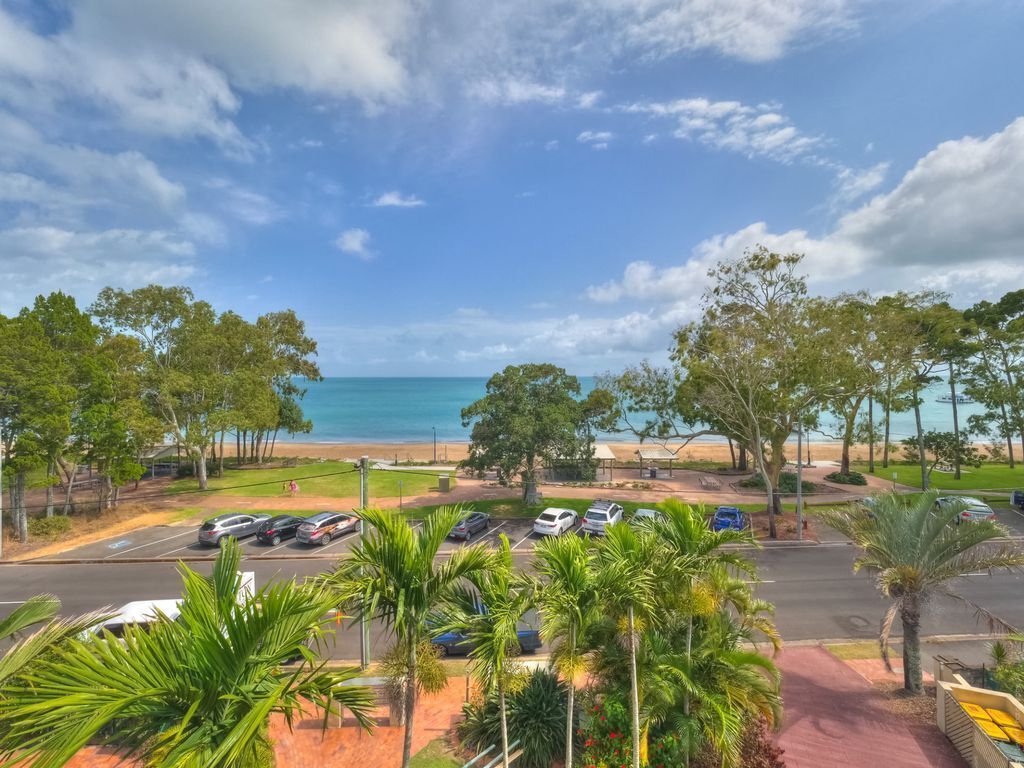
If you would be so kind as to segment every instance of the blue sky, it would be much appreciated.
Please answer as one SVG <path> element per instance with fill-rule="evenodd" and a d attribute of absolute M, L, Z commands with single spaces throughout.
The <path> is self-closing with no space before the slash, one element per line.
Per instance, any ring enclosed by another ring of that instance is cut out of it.
<path fill-rule="evenodd" d="M 695 316 L 708 267 L 757 243 L 807 254 L 806 271 L 816 292 L 940 288 L 962 305 L 1018 287 L 1024 277 L 1024 98 L 1020 85 L 1024 7 L 1008 0 L 891 3 L 850 0 L 524 0 L 516 3 L 398 0 L 220 2 L 109 0 L 52 3 L 0 0 L 0 311 L 14 312 L 39 292 L 64 289 L 86 303 L 106 284 L 185 283 L 218 307 L 251 316 L 287 306 L 296 309 L 320 344 L 320 364 L 328 375 L 486 375 L 510 362 L 553 360 L 584 376 L 665 354 L 672 329 Z"/>

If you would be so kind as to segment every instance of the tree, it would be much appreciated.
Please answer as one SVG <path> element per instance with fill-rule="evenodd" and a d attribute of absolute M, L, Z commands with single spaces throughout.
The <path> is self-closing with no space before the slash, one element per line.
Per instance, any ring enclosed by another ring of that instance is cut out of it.
<path fill-rule="evenodd" d="M 759 247 L 738 261 L 722 263 L 709 273 L 714 283 L 703 299 L 704 313 L 702 320 L 677 330 L 672 358 L 682 387 L 704 413 L 711 414 L 725 435 L 734 437 L 752 452 L 755 464 L 765 484 L 771 537 L 776 535 L 775 518 L 782 506 L 776 492 L 779 476 L 786 461 L 784 448 L 798 421 L 822 402 L 834 383 L 827 372 L 828 362 L 820 337 L 822 328 L 810 316 L 804 279 L 795 273 L 802 257 L 795 254 L 782 256 Z"/>
<path fill-rule="evenodd" d="M 566 680 L 567 718 L 565 740 L 565 766 L 573 766 L 575 678 L 585 668 L 586 644 L 587 634 L 601 615 L 600 593 L 594 569 L 594 553 L 586 542 L 578 536 L 547 537 L 536 544 L 534 568 L 543 582 L 543 587 L 539 592 L 541 632 L 550 649 L 550 656 L 553 665 Z"/>
<path fill-rule="evenodd" d="M 879 640 L 883 660 L 890 669 L 888 646 L 892 625 L 899 615 L 903 631 L 904 688 L 913 693 L 922 693 L 922 674 L 920 652 L 920 629 L 922 613 L 928 601 L 935 596 L 951 597 L 967 604 L 996 624 L 1002 623 L 981 607 L 952 591 L 949 582 L 972 573 L 998 568 L 1015 568 L 1024 565 L 1024 552 L 1017 551 L 1008 540 L 1008 531 L 1001 525 L 988 521 L 956 523 L 966 504 L 960 503 L 936 505 L 936 492 L 927 492 L 917 496 L 902 497 L 890 492 L 874 498 L 871 517 L 855 504 L 822 512 L 823 522 L 850 538 L 862 551 L 854 565 L 855 571 L 866 570 L 876 576 L 879 590 L 892 601 L 882 622 Z"/>
<path fill-rule="evenodd" d="M 460 548 L 447 559 L 439 562 L 437 556 L 449 533 L 464 513 L 457 507 L 443 507 L 426 517 L 422 526 L 414 531 L 406 519 L 395 512 L 373 509 L 362 510 L 362 519 L 369 528 L 347 558 L 322 581 L 353 615 L 355 620 L 379 620 L 390 630 L 407 653 L 406 718 L 402 766 L 407 768 L 410 762 L 417 687 L 417 649 L 420 641 L 428 636 L 428 618 L 452 593 L 463 579 L 486 568 L 491 557 L 481 545 Z"/>
<path fill-rule="evenodd" d="M 926 471 L 928 478 L 937 466 L 952 467 L 970 466 L 977 467 L 981 466 L 981 456 L 972 441 L 969 433 L 959 433 L 930 430 L 922 436 L 925 453 L 928 460 Z M 919 447 L 917 437 L 910 437 L 903 440 L 904 452 L 911 461 L 917 460 Z"/>
<path fill-rule="evenodd" d="M 310 702 L 328 713 L 348 709 L 367 730 L 375 698 L 369 688 L 347 684 L 360 673 L 357 669 L 326 670 L 306 644 L 323 638 L 335 597 L 316 586 L 288 581 L 269 585 L 252 594 L 240 592 L 240 551 L 233 541 L 219 554 L 209 579 L 181 565 L 183 588 L 180 619 L 159 621 L 146 630 L 127 626 L 122 640 L 107 632 L 99 637 L 69 639 L 24 670 L 6 686 L 0 705 L 0 752 L 32 766 L 61 765 L 97 736 L 124 749 L 126 757 L 154 767 L 262 768 L 274 763 L 273 748 L 267 733 L 270 714 L 281 713 L 289 724 Z M 282 669 L 282 664 L 297 657 L 302 660 L 298 668 Z"/>
<path fill-rule="evenodd" d="M 436 632 L 462 632 L 473 647 L 469 652 L 471 673 L 476 677 L 485 694 L 494 691 L 497 695 L 501 728 L 502 759 L 504 768 L 509 767 L 509 744 L 506 699 L 509 692 L 517 689 L 517 683 L 523 681 L 523 669 L 514 659 L 520 652 L 518 625 L 525 613 L 533 607 L 536 585 L 532 579 L 515 571 L 509 540 L 504 534 L 500 534 L 498 547 L 487 568 L 468 574 L 466 584 L 455 588 L 439 608 L 443 618 Z"/>
<path fill-rule="evenodd" d="M 630 709 L 632 728 L 632 756 L 633 768 L 639 768 L 641 764 L 641 718 L 637 669 L 638 644 L 642 632 L 656 622 L 656 583 L 654 567 L 656 561 L 657 549 L 655 537 L 648 531 L 637 531 L 625 523 L 618 523 L 606 529 L 606 535 L 599 543 L 597 553 L 598 581 L 602 601 L 608 614 L 618 620 L 624 620 L 624 639 L 628 655 L 630 682 Z"/>
<path fill-rule="evenodd" d="M 593 439 L 591 428 L 609 405 L 606 392 L 596 390 L 583 400 L 579 399 L 581 388 L 578 380 L 553 364 L 529 364 L 507 367 L 489 379 L 485 396 L 462 410 L 462 424 L 472 427 L 469 455 L 461 465 L 480 471 L 493 467 L 497 468 L 499 482 L 507 486 L 518 477 L 523 485 L 523 498 L 534 504 L 538 471 L 541 466 L 579 457 L 592 468 Z"/>

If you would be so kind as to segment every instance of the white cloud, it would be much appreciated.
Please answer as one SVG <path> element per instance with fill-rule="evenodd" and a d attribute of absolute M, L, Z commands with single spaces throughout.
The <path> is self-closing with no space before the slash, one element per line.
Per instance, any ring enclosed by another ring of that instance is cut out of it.
<path fill-rule="evenodd" d="M 800 157 L 808 157 L 823 144 L 822 138 L 805 135 L 790 123 L 789 118 L 778 112 L 778 105 L 767 104 L 747 105 L 737 101 L 712 101 L 705 98 L 687 98 L 664 102 L 635 102 L 619 106 L 620 111 L 671 120 L 674 124 L 673 135 L 678 139 L 697 142 L 722 150 L 737 152 L 751 158 L 764 157 L 786 163 Z"/>
<path fill-rule="evenodd" d="M 470 88 L 470 94 L 485 102 L 503 105 L 518 105 L 526 103 L 557 104 L 565 99 L 566 91 L 563 87 L 535 82 L 527 79 L 509 77 L 501 79 L 487 79 L 476 82 Z"/>
<path fill-rule="evenodd" d="M 559 140 L 548 140 L 544 145 L 544 149 L 547 151 L 551 151 L 555 150 L 559 148 Z"/>
<path fill-rule="evenodd" d="M 577 142 L 588 145 L 595 150 L 604 150 L 608 148 L 610 142 L 614 137 L 614 133 L 607 131 L 598 131 L 586 130 L 577 135 Z"/>
<path fill-rule="evenodd" d="M 391 207 L 408 208 L 424 206 L 426 202 L 415 195 L 404 195 L 398 191 L 390 191 L 382 194 L 372 202 L 372 207 Z"/>
<path fill-rule="evenodd" d="M 218 177 L 208 181 L 206 185 L 213 190 L 221 208 L 236 218 L 247 223 L 260 226 L 272 223 L 285 217 L 285 210 L 271 199 L 264 195 L 240 186 L 227 179 Z"/>
<path fill-rule="evenodd" d="M 427 352 L 426 350 L 421 348 L 412 355 L 412 360 L 416 362 L 427 363 L 435 362 L 440 359 L 438 356 Z"/>
<path fill-rule="evenodd" d="M 838 170 L 834 184 L 835 190 L 833 197 L 833 204 L 837 206 L 845 206 L 880 187 L 885 180 L 890 164 L 885 161 L 865 169 L 857 170 L 845 167 Z"/>
<path fill-rule="evenodd" d="M 920 159 L 890 192 L 878 195 L 839 219 L 832 231 L 818 238 L 799 228 L 775 234 L 761 221 L 729 234 L 717 235 L 700 242 L 684 264 L 660 269 L 642 261 L 628 264 L 622 278 L 588 288 L 586 295 L 594 301 L 608 303 L 629 299 L 661 302 L 676 308 L 694 300 L 703 290 L 707 268 L 721 259 L 736 259 L 747 249 L 762 243 L 773 251 L 806 253 L 805 268 L 814 286 L 827 292 L 860 287 L 880 291 L 926 287 L 948 290 L 965 302 L 1001 290 L 1024 275 L 1024 116 L 988 138 L 967 137 L 943 143 Z"/>
<path fill-rule="evenodd" d="M 352 228 L 342 232 L 334 242 L 335 246 L 344 253 L 354 255 L 361 259 L 369 261 L 375 258 L 375 254 L 369 249 L 370 234 L 367 230 L 359 228 Z"/>
<path fill-rule="evenodd" d="M 304 138 L 299 141 L 299 146 L 305 148 L 319 148 L 323 146 L 323 141 L 316 139 Z"/>
<path fill-rule="evenodd" d="M 603 92 L 599 90 L 584 92 L 577 99 L 577 106 L 581 109 L 588 109 L 594 107 L 603 96 Z"/>

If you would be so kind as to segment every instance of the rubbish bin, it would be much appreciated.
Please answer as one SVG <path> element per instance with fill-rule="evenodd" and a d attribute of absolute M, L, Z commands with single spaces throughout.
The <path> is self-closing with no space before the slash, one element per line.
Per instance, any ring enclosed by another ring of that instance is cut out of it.
<path fill-rule="evenodd" d="M 449 492 L 451 488 L 451 477 L 448 475 L 439 475 L 438 480 L 438 487 L 440 492 Z"/>
<path fill-rule="evenodd" d="M 653 467 L 649 468 L 649 478 L 653 480 L 658 478 L 657 477 L 657 469 L 656 467 Z"/>

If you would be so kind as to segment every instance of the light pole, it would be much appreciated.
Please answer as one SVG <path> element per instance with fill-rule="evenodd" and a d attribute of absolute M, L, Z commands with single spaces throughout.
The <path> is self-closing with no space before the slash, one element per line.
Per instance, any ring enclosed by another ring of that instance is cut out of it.
<path fill-rule="evenodd" d="M 369 620 L 364 608 L 361 612 L 360 623 L 360 652 L 361 668 L 366 669 L 369 665 Z M 359 463 L 360 473 L 360 512 L 365 511 L 368 505 L 369 465 L 368 456 L 362 456 Z M 360 541 L 364 535 L 365 525 L 362 513 L 359 520 Z"/>
<path fill-rule="evenodd" d="M 797 540 L 802 540 L 802 454 L 802 422 L 798 421 L 798 440 L 797 463 L 796 500 L 796 516 Z"/>
<path fill-rule="evenodd" d="M 436 427 L 432 427 L 433 437 L 433 465 L 437 463 L 436 438 Z"/>
<path fill-rule="evenodd" d="M 3 556 L 3 483 L 2 479 L 3 471 L 3 454 L 2 427 L 0 427 L 0 560 Z"/>

